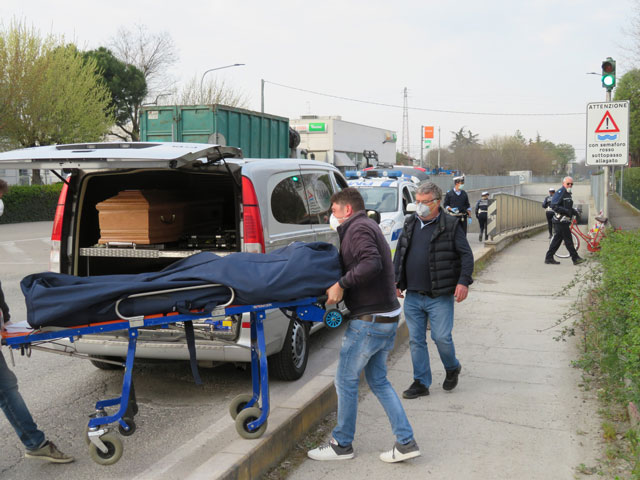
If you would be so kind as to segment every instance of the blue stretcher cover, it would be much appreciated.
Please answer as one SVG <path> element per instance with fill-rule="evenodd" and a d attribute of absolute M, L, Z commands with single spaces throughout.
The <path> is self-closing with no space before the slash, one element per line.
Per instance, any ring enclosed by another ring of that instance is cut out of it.
<path fill-rule="evenodd" d="M 176 262 L 161 271 L 151 273 L 81 277 L 50 272 L 29 275 L 21 281 L 21 288 L 25 297 L 28 323 L 34 328 L 46 326 L 75 326 L 117 319 L 114 302 L 130 294 L 217 283 L 234 288 L 236 297 L 233 303 L 248 305 L 292 300 L 321 295 L 341 277 L 341 268 L 338 251 L 332 244 L 321 242 L 304 243 L 297 242 L 267 254 L 235 253 L 223 257 L 207 252 L 199 253 Z M 157 295 L 123 301 L 118 309 L 123 316 L 148 315 L 193 309 L 210 308 L 229 299 L 229 290 L 226 286 Z"/>

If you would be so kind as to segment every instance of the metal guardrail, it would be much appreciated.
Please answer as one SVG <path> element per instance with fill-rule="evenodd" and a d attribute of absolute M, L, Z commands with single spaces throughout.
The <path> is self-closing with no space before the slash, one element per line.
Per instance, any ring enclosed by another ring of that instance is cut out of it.
<path fill-rule="evenodd" d="M 508 194 L 501 193 L 495 195 L 490 204 L 488 210 L 488 217 L 489 221 L 487 230 L 488 234 L 491 238 L 512 231 L 534 226 L 543 225 L 547 223 L 545 211 L 541 206 L 540 202 L 522 197 Z"/>

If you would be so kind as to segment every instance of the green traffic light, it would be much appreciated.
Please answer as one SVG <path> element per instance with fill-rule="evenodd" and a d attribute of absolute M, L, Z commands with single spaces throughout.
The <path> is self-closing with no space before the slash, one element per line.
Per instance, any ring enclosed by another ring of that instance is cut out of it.
<path fill-rule="evenodd" d="M 606 88 L 609 92 L 615 87 L 616 79 L 616 61 L 610 57 L 607 57 L 602 63 L 601 67 L 602 69 L 602 75 L 601 79 L 603 88 Z"/>
<path fill-rule="evenodd" d="M 604 87 L 613 87 L 615 84 L 615 77 L 614 77 L 611 75 L 604 75 L 602 78 L 602 83 Z"/>

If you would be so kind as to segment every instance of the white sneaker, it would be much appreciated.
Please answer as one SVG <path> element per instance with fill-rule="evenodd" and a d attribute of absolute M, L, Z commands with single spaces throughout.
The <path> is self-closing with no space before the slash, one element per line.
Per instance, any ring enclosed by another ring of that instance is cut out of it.
<path fill-rule="evenodd" d="M 420 456 L 421 454 L 415 440 L 413 440 L 407 444 L 401 444 L 396 442 L 394 446 L 390 451 L 384 452 L 379 456 L 381 460 L 387 463 L 394 463 L 399 462 Z"/>
<path fill-rule="evenodd" d="M 345 460 L 354 458 L 354 452 L 352 446 L 343 447 L 338 444 L 336 440 L 332 438 L 328 444 L 320 446 L 307 452 L 308 457 L 314 460 L 326 461 L 331 460 Z"/>

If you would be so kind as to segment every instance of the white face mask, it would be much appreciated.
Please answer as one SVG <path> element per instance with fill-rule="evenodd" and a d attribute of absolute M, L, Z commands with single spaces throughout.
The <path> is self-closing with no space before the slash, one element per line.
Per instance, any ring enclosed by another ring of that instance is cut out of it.
<path fill-rule="evenodd" d="M 566 187 L 566 191 L 569 193 L 571 193 L 572 187 Z"/>
<path fill-rule="evenodd" d="M 416 212 L 419 217 L 421 217 L 425 218 L 429 216 L 431 212 L 429 205 L 421 203 L 420 203 L 416 205 Z"/>
<path fill-rule="evenodd" d="M 4 211 L 4 204 L 1 198 L 0 201 L 0 215 L 1 217 Z"/>
<path fill-rule="evenodd" d="M 332 229 L 337 231 L 338 226 L 340 225 L 343 218 L 338 219 L 338 217 L 336 217 L 333 213 L 330 215 L 329 224 Z"/>
<path fill-rule="evenodd" d="M 459 190 L 465 189 L 464 188 L 464 184 L 459 184 Z"/>

